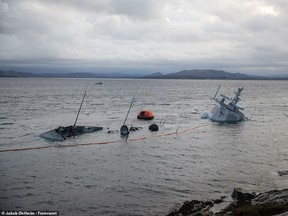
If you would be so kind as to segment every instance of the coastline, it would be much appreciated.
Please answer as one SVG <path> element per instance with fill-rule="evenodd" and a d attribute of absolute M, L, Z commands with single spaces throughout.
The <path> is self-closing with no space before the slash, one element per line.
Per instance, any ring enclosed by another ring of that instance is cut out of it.
<path fill-rule="evenodd" d="M 202 201 L 197 200 L 185 201 L 179 209 L 173 211 L 165 216 L 247 216 L 251 215 L 256 216 L 270 216 L 274 215 L 281 216 L 288 216 L 288 189 L 276 190 L 263 192 L 257 194 L 253 192 L 252 193 L 240 188 L 235 188 L 231 195 L 233 200 L 230 204 L 223 209 L 219 211 L 214 209 L 219 209 L 219 205 L 221 205 L 226 197 L 222 197 L 218 199 L 214 200 Z"/>

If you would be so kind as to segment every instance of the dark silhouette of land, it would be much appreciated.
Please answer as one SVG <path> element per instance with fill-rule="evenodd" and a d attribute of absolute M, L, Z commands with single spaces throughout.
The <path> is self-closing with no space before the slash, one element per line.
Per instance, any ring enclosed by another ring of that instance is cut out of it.
<path fill-rule="evenodd" d="M 232 73 L 220 70 L 205 69 L 203 70 L 198 69 L 194 69 L 192 70 L 184 70 L 179 72 L 166 74 L 156 73 L 146 76 L 144 77 L 147 78 L 151 78 L 156 79 L 154 78 L 161 79 L 237 79 L 265 79 L 265 77 L 259 76 L 254 76 L 241 73 Z"/>
<path fill-rule="evenodd" d="M 27 77 L 50 78 L 128 78 L 151 79 L 206 79 L 241 80 L 288 80 L 288 75 L 278 76 L 260 76 L 250 75 L 242 73 L 232 73 L 220 70 L 206 69 L 194 69 L 190 70 L 183 70 L 179 72 L 164 74 L 160 72 L 153 73 L 148 75 L 135 74 L 115 73 L 89 73 L 85 72 L 71 73 L 40 73 L 18 72 L 12 70 L 4 71 L 0 71 L 0 77 Z"/>

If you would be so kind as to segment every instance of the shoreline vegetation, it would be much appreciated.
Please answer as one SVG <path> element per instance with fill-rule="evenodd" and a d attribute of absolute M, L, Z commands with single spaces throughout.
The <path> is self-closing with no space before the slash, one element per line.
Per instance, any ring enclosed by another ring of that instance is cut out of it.
<path fill-rule="evenodd" d="M 281 216 L 288 216 L 288 189 L 276 190 L 260 193 L 259 194 L 247 192 L 246 190 L 239 188 L 235 188 L 231 195 L 233 200 L 230 204 L 223 209 L 215 212 L 214 208 L 218 210 L 217 205 L 221 205 L 226 197 L 221 197 L 220 199 L 207 201 L 201 201 L 197 200 L 187 201 L 184 202 L 179 209 L 173 210 L 165 216 L 270 216 L 274 215 Z"/>
<path fill-rule="evenodd" d="M 120 78 L 143 79 L 209 79 L 232 80 L 288 80 L 288 74 L 280 76 L 261 76 L 249 75 L 241 73 L 232 73 L 224 71 L 219 70 L 205 69 L 194 69 L 190 70 L 185 70 L 178 72 L 165 74 L 158 72 L 147 75 L 136 74 L 112 73 L 88 73 L 84 72 L 72 73 L 36 73 L 22 72 L 18 72 L 11 70 L 6 71 L 0 70 L 0 77 L 15 77 L 22 78 L 20 77 L 33 78 Z"/>

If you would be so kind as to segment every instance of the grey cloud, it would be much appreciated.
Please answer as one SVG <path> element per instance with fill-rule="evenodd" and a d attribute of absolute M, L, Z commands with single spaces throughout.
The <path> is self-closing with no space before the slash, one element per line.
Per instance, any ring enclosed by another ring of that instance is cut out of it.
<path fill-rule="evenodd" d="M 114 0 L 112 4 L 113 6 L 114 4 L 114 8 L 113 13 L 118 14 L 127 15 L 128 17 L 137 18 L 149 19 L 158 18 L 161 10 L 161 5 L 157 2 L 159 1 L 151 0 L 133 0 L 135 1 L 127 0 Z"/>
<path fill-rule="evenodd" d="M 43 0 L 46 4 L 63 6 L 61 7 L 66 8 L 71 8 L 85 12 L 98 14 L 99 15 L 103 14 L 110 15 L 118 15 L 125 16 L 132 19 L 138 18 L 141 19 L 150 19 L 157 18 L 161 9 L 161 4 L 160 4 L 162 0 L 157 1 L 149 0 L 91 0 L 81 0 L 83 1 L 75 0 L 64 0 L 60 1 L 54 0 Z"/>
<path fill-rule="evenodd" d="M 27 61 L 30 66 L 34 65 L 46 67 L 52 63 L 59 68 L 72 67 L 95 68 L 106 67 L 115 68 L 119 67 L 136 68 L 144 67 L 167 72 L 175 69 L 187 69 L 206 66 L 210 68 L 236 70 L 254 73 L 275 69 L 275 72 L 287 70 L 288 64 L 283 60 L 287 58 L 288 18 L 285 10 L 288 6 L 286 1 L 277 0 L 273 1 L 254 1 L 244 0 L 240 2 L 220 0 L 215 0 L 208 4 L 204 1 L 196 0 L 165 0 L 156 1 L 148 0 L 87 0 L 83 1 L 73 0 L 12 0 L 8 1 L 0 0 L 0 55 L 1 65 L 5 65 L 5 60 L 11 68 L 19 60 L 17 67 Z"/>

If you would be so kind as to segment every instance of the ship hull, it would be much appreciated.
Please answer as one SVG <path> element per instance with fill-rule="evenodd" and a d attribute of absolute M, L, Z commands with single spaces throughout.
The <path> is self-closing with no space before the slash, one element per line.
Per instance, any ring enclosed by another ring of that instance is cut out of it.
<path fill-rule="evenodd" d="M 212 110 L 208 115 L 209 115 L 210 120 L 217 122 L 223 123 L 227 122 L 228 123 L 235 123 L 244 120 L 244 114 L 240 111 L 237 109 L 232 110 L 230 109 L 226 106 L 218 104 L 216 104 L 214 108 Z"/>
<path fill-rule="evenodd" d="M 85 126 L 68 126 L 64 127 L 59 127 L 55 129 L 48 131 L 39 135 L 41 137 L 48 140 L 53 141 L 63 141 L 67 139 L 65 138 L 81 135 L 86 133 L 90 133 L 104 129 L 102 128 L 104 127 Z"/>

